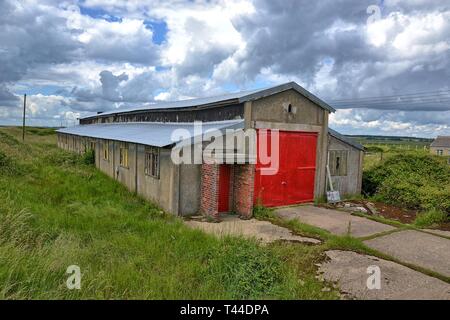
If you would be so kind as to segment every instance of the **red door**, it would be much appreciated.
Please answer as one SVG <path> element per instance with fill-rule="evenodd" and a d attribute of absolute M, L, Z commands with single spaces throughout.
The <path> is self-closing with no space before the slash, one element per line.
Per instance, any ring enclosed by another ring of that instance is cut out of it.
<path fill-rule="evenodd" d="M 231 166 L 227 165 L 220 165 L 219 172 L 219 198 L 218 209 L 219 213 L 229 212 L 229 202 L 230 184 L 230 180 Z"/>
<path fill-rule="evenodd" d="M 272 207 L 296 204 L 314 201 L 314 193 L 317 137 L 317 133 L 291 132 L 279 131 L 279 171 L 274 175 L 263 175 L 261 169 L 266 167 L 270 167 L 270 164 L 262 166 L 258 152 L 258 161 L 256 166 L 255 185 L 254 204 L 260 203 L 268 207 Z M 260 142 L 264 140 L 268 141 L 268 154 L 271 155 L 272 146 L 270 146 L 270 139 L 271 133 L 267 130 L 267 139 L 261 139 L 262 132 L 258 132 L 258 151 L 260 150 Z"/>

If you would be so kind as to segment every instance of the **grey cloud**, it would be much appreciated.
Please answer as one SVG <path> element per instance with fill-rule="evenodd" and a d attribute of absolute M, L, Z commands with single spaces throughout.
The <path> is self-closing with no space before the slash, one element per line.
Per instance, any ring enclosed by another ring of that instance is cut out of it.
<path fill-rule="evenodd" d="M 17 107 L 19 104 L 20 99 L 16 96 L 10 92 L 6 86 L 0 84 L 0 106 L 11 107 Z"/>
<path fill-rule="evenodd" d="M 366 9 L 374 1 L 302 1 L 292 0 L 280 2 L 268 0 L 256 0 L 255 5 L 257 11 L 254 15 L 236 20 L 235 25 L 247 40 L 248 55 L 240 61 L 240 74 L 249 79 L 256 77 L 263 68 L 269 68 L 276 73 L 299 78 L 309 86 L 313 86 L 315 76 L 326 60 L 330 58 L 333 63 L 331 74 L 337 81 L 337 89 L 325 88 L 318 94 L 328 99 L 351 98 L 433 90 L 450 87 L 450 50 L 443 54 L 431 52 L 425 55 L 419 60 L 400 59 L 382 47 L 377 48 L 368 44 L 363 32 L 368 16 Z M 423 8 L 421 2 L 415 5 L 402 1 L 397 1 L 395 6 L 385 7 L 384 16 L 395 10 L 411 11 Z M 424 12 L 445 10 L 449 6 L 442 1 L 433 1 Z M 425 39 L 431 43 L 449 39 L 450 29 Z M 388 74 L 397 62 L 410 63 L 410 67 L 393 75 Z M 442 106 L 438 109 L 448 110 L 448 106 Z M 420 64 L 422 71 L 415 70 Z M 357 28 L 345 28 L 353 25 Z"/>

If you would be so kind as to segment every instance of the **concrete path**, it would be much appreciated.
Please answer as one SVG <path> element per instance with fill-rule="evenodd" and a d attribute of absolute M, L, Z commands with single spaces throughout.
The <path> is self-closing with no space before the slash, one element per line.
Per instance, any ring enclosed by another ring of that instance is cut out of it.
<path fill-rule="evenodd" d="M 334 250 L 325 252 L 329 259 L 326 263 L 322 264 L 318 271 L 322 273 L 321 277 L 328 281 L 337 283 L 346 298 L 368 299 L 415 299 L 450 300 L 450 285 L 438 279 L 428 276 L 396 263 L 388 261 L 371 256 L 364 255 L 349 251 L 342 251 Z M 367 286 L 367 280 L 371 274 L 367 273 L 368 266 L 378 266 L 380 269 L 381 286 L 379 290 L 369 290 Z"/>
<path fill-rule="evenodd" d="M 422 232 L 410 230 L 394 233 L 366 241 L 365 244 L 372 248 L 392 256 L 403 262 L 412 264 L 437 272 L 450 278 L 450 240 Z"/>
<path fill-rule="evenodd" d="M 199 229 L 218 236 L 224 236 L 228 235 L 243 236 L 249 238 L 255 238 L 264 243 L 270 243 L 278 240 L 300 242 L 312 244 L 318 244 L 322 241 L 315 239 L 294 235 L 289 229 L 278 226 L 266 221 L 260 221 L 255 219 L 247 220 L 242 220 L 235 216 L 227 215 L 221 217 L 221 223 L 214 223 L 192 220 L 186 221 L 186 224 L 191 227 Z"/>
<path fill-rule="evenodd" d="M 450 231 L 439 230 L 435 229 L 423 229 L 423 230 L 428 232 L 431 233 L 441 236 L 447 237 L 450 238 Z"/>
<path fill-rule="evenodd" d="M 275 210 L 275 212 L 278 216 L 287 220 L 297 219 L 301 222 L 308 224 L 327 230 L 332 233 L 338 235 L 343 235 L 347 234 L 350 225 L 350 232 L 353 237 L 364 237 L 369 236 L 387 231 L 394 230 L 394 227 L 376 222 L 368 219 L 351 215 L 350 213 L 334 210 L 316 207 L 309 205 L 284 208 Z"/>

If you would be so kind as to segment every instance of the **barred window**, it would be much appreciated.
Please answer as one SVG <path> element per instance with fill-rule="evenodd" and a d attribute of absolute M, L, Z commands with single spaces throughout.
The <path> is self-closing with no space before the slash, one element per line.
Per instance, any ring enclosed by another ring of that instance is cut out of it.
<path fill-rule="evenodd" d="M 119 151 L 120 157 L 120 166 L 127 168 L 128 168 L 128 146 L 126 143 L 122 143 L 120 146 L 120 153 Z"/>
<path fill-rule="evenodd" d="M 331 176 L 347 176 L 347 165 L 348 151 L 344 150 L 331 150 L 330 153 L 329 163 L 330 171 Z"/>
<path fill-rule="evenodd" d="M 103 155 L 103 159 L 107 161 L 109 161 L 109 141 L 107 140 L 103 140 L 102 145 Z"/>
<path fill-rule="evenodd" d="M 149 176 L 159 179 L 159 149 L 154 147 L 146 147 L 145 154 L 145 167 L 144 165 L 145 174 Z"/>

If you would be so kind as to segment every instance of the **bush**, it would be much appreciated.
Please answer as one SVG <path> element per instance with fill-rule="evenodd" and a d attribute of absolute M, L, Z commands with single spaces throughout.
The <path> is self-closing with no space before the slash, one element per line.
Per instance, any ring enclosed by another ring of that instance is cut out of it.
<path fill-rule="evenodd" d="M 53 152 L 48 154 L 44 157 L 45 162 L 53 165 L 64 166 L 71 166 L 79 164 L 83 164 L 90 165 L 95 164 L 95 155 L 94 151 L 90 150 L 81 155 L 72 152 L 68 152 L 60 149 L 58 149 Z"/>
<path fill-rule="evenodd" d="M 444 222 L 448 221 L 449 218 L 447 214 L 446 214 L 441 211 L 435 210 L 431 210 L 426 212 L 418 214 L 415 220 L 415 225 L 419 227 L 429 227 L 436 224 L 440 224 Z"/>
<path fill-rule="evenodd" d="M 446 212 L 450 212 L 450 167 L 441 159 L 430 155 L 422 154 L 400 154 L 392 157 L 383 163 L 365 172 L 363 176 L 363 192 L 369 196 L 373 196 L 387 203 L 412 209 L 425 210 L 437 209 Z"/>
<path fill-rule="evenodd" d="M 82 156 L 82 162 L 87 165 L 94 165 L 95 163 L 95 154 L 94 150 L 87 150 Z"/>

